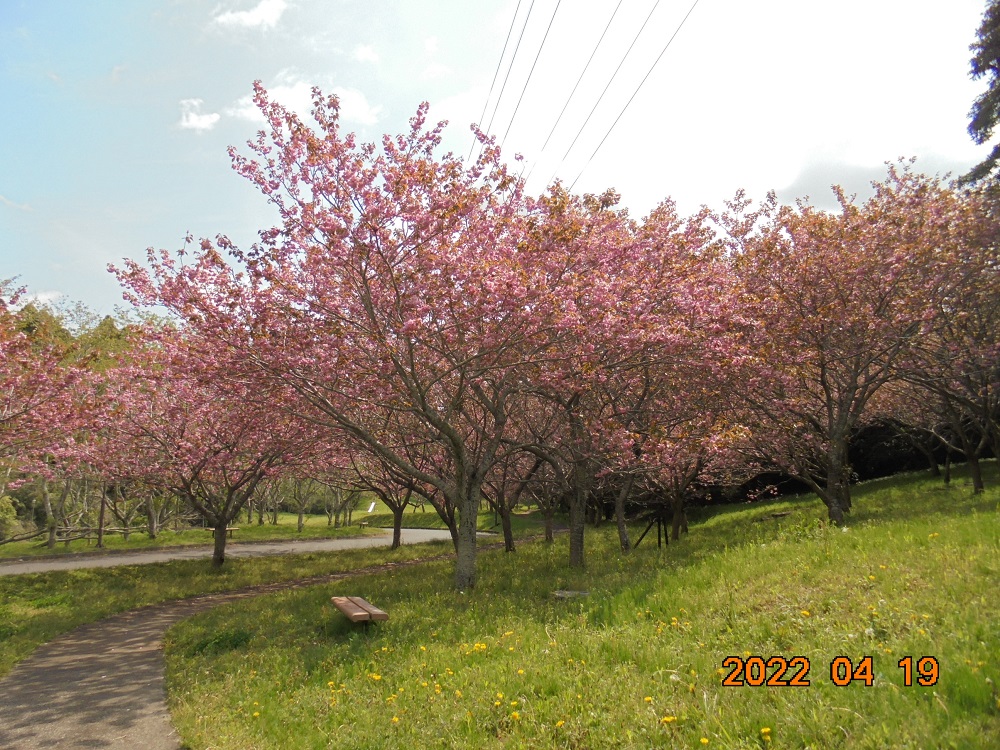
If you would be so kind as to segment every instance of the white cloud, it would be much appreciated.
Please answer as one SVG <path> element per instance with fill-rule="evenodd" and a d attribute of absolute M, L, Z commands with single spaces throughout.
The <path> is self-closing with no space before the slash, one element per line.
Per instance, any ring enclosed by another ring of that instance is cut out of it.
<path fill-rule="evenodd" d="M 433 62 L 426 66 L 421 73 L 421 78 L 424 80 L 428 80 L 440 78 L 450 75 L 452 72 L 451 68 L 441 63 Z"/>
<path fill-rule="evenodd" d="M 0 194 L 0 204 L 16 209 L 23 211 L 33 211 L 32 207 L 28 203 L 23 204 L 19 204 L 5 197 L 4 195 Z"/>
<path fill-rule="evenodd" d="M 331 91 L 339 97 L 341 115 L 345 120 L 367 125 L 372 125 L 378 122 L 381 106 L 374 106 L 369 103 L 363 92 L 357 90 L 337 87 Z"/>
<path fill-rule="evenodd" d="M 56 301 L 65 296 L 62 292 L 54 291 L 41 291 L 43 292 L 32 293 L 23 295 L 19 300 L 19 307 L 32 303 L 38 305 L 47 305 Z"/>
<path fill-rule="evenodd" d="M 200 132 L 210 130 L 217 124 L 222 115 L 215 113 L 201 114 L 200 109 L 203 103 L 203 99 L 185 99 L 180 101 L 181 113 L 181 118 L 178 124 L 181 128 L 195 130 Z"/>
<path fill-rule="evenodd" d="M 379 60 L 379 56 L 375 49 L 370 45 L 359 45 L 354 48 L 353 55 L 354 59 L 361 62 L 368 62 L 377 63 Z"/>
<path fill-rule="evenodd" d="M 324 94 L 335 94 L 340 102 L 340 113 L 343 120 L 364 125 L 371 125 L 377 123 L 382 108 L 369 103 L 363 92 L 352 88 L 325 86 L 321 82 L 320 86 Z M 296 80 L 285 71 L 277 77 L 284 82 L 267 87 L 269 97 L 295 113 L 303 120 L 307 120 L 312 107 L 312 85 L 302 80 Z M 255 122 L 263 122 L 263 117 L 249 95 L 240 99 L 231 107 L 226 110 L 227 114 Z"/>
<path fill-rule="evenodd" d="M 214 21 L 219 24 L 225 26 L 251 28 L 255 27 L 272 28 L 276 25 L 287 7 L 287 0 L 262 0 L 253 9 L 244 11 L 228 11 L 215 16 Z"/>
<path fill-rule="evenodd" d="M 439 42 L 437 37 L 430 37 L 424 40 L 424 44 L 425 52 L 430 55 L 436 54 L 438 47 Z"/>

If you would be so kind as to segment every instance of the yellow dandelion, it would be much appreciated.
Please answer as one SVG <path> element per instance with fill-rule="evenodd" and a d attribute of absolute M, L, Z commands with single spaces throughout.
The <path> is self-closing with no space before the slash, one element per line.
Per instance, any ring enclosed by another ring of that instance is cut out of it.
<path fill-rule="evenodd" d="M 422 645 L 418 648 L 420 648 L 420 651 L 425 652 L 427 651 L 426 647 L 423 645 Z"/>
<path fill-rule="evenodd" d="M 801 615 L 804 617 L 810 617 L 811 615 L 810 611 L 806 609 L 802 609 L 804 610 L 801 610 Z"/>
<path fill-rule="evenodd" d="M 517 672 L 518 675 L 523 675 L 525 674 L 525 670 L 523 669 L 518 669 Z"/>
<path fill-rule="evenodd" d="M 501 692 L 499 692 L 495 694 L 497 699 L 503 700 L 504 696 L 505 695 Z"/>
<path fill-rule="evenodd" d="M 644 701 L 648 704 L 652 703 L 653 700 L 651 696 L 646 696 L 645 698 L 644 696 Z"/>
<path fill-rule="evenodd" d="M 456 698 L 460 698 L 462 697 L 462 693 L 461 690 L 456 689 L 455 692 L 455 696 Z"/>
<path fill-rule="evenodd" d="M 502 705 L 501 701 L 498 700 L 494 702 L 494 706 L 496 707 L 500 707 Z"/>
<path fill-rule="evenodd" d="M 675 716 L 665 716 L 660 719 L 660 723 L 666 725 L 673 723 L 677 720 Z"/>
<path fill-rule="evenodd" d="M 372 673 L 368 676 L 374 681 L 380 681 L 381 679 L 381 675 L 376 673 Z"/>
<path fill-rule="evenodd" d="M 400 720 L 398 716 L 393 716 L 391 720 L 392 723 L 394 724 L 398 724 Z"/>
<path fill-rule="evenodd" d="M 709 740 L 707 738 L 703 737 L 700 739 L 700 743 L 704 745 L 705 745 L 709 744 Z"/>
<path fill-rule="evenodd" d="M 259 711 L 255 711 L 252 716 L 256 718 L 260 716 L 260 712 Z"/>
<path fill-rule="evenodd" d="M 763 727 L 759 730 L 762 735 L 766 735 L 770 734 L 771 730 L 769 727 Z"/>
<path fill-rule="evenodd" d="M 510 714 L 511 719 L 516 721 L 520 719 L 520 715 L 519 712 L 515 711 Z"/>
<path fill-rule="evenodd" d="M 564 726 L 565 722 L 564 720 L 558 720 L 555 725 L 558 728 L 562 728 L 560 727 Z"/>
<path fill-rule="evenodd" d="M 869 575 L 868 578 L 871 581 L 875 581 L 876 579 L 877 578 L 873 575 Z"/>

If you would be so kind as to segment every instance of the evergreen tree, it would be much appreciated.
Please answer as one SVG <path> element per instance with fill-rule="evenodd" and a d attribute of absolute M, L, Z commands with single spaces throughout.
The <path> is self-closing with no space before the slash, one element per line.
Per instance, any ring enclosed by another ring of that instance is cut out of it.
<path fill-rule="evenodd" d="M 971 120 L 967 130 L 978 145 L 984 144 L 992 137 L 993 131 L 1000 119 L 1000 0 L 989 0 L 975 43 L 970 46 L 973 56 L 971 60 L 971 77 L 976 81 L 986 76 L 988 84 L 987 89 L 974 101 L 970 114 Z M 984 181 L 996 170 L 1000 161 L 1000 144 L 996 144 L 986 159 L 961 178 L 961 182 L 968 184 Z"/>

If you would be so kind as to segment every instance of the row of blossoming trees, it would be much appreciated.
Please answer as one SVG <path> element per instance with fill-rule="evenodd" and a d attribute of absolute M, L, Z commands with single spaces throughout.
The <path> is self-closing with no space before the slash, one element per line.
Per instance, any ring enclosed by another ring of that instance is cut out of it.
<path fill-rule="evenodd" d="M 978 458 L 1000 448 L 997 401 L 1000 283 L 993 212 L 985 195 L 957 191 L 900 166 L 859 206 L 840 192 L 840 213 L 736 199 L 725 212 L 680 216 L 668 200 L 639 222 L 617 207 L 617 194 L 576 197 L 557 184 L 541 197 L 527 196 L 489 139 L 475 164 L 440 152 L 440 127 L 427 127 L 422 107 L 405 135 L 362 146 L 339 129 L 337 99 L 314 95 L 313 126 L 271 101 L 258 83 L 254 96 L 268 124 L 245 155 L 231 151 L 235 169 L 269 198 L 280 218 L 253 248 L 239 250 L 225 236 L 114 269 L 134 304 L 165 307 L 175 325 L 144 333 L 116 368 L 59 384 L 67 428 L 43 444 L 48 464 L 86 465 L 110 482 L 160 487 L 182 498 L 216 529 L 216 561 L 224 559 L 225 528 L 269 476 L 352 475 L 352 485 L 375 492 L 399 514 L 413 500 L 430 503 L 449 525 L 457 552 L 456 584 L 461 590 L 476 583 L 476 519 L 484 499 L 502 517 L 509 547 L 511 507 L 530 498 L 551 518 L 557 502 L 568 504 L 570 564 L 583 566 L 585 514 L 595 492 L 613 496 L 622 548 L 631 545 L 624 519 L 629 497 L 653 492 L 674 508 L 675 530 L 683 523 L 683 502 L 693 486 L 776 469 L 813 486 L 838 524 L 851 509 L 848 440 L 866 420 L 888 420 L 943 441 L 969 459 L 979 489 Z M 1 424 L 6 436 L 33 434 L 22 414 L 34 411 L 29 396 L 9 402 Z M 16 359 L 4 365 L 16 382 Z"/>

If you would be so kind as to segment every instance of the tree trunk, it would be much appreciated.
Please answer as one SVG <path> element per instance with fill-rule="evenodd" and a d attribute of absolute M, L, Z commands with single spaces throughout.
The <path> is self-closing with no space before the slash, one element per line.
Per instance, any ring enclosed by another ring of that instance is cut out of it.
<path fill-rule="evenodd" d="M 156 539 L 158 532 L 158 516 L 155 510 L 154 503 L 152 495 L 148 495 L 146 500 L 147 520 L 147 532 L 150 539 Z"/>
<path fill-rule="evenodd" d="M 394 507 L 392 507 L 393 515 L 393 540 L 390 549 L 396 549 L 400 547 L 401 543 L 401 529 L 405 508 L 405 504 L 400 505 L 398 504 Z"/>
<path fill-rule="evenodd" d="M 476 535 L 480 497 L 479 485 L 471 481 L 462 493 L 457 537 L 455 586 L 460 592 L 473 589 L 476 583 Z"/>
<path fill-rule="evenodd" d="M 298 533 L 302 533 L 304 526 L 304 511 L 301 507 L 298 512 L 297 529 Z"/>
<path fill-rule="evenodd" d="M 681 530 L 687 532 L 687 522 L 683 495 L 677 492 L 672 499 L 672 522 L 671 539 L 678 542 Z"/>
<path fill-rule="evenodd" d="M 577 568 L 583 568 L 585 564 L 584 547 L 586 500 L 586 495 L 582 488 L 574 487 L 570 505 L 569 529 L 570 545 L 570 567 Z"/>
<path fill-rule="evenodd" d="M 107 502 L 107 488 L 105 487 L 101 493 L 97 534 L 97 548 L 104 548 L 104 532 L 106 512 Z"/>
<path fill-rule="evenodd" d="M 225 560 L 225 550 L 227 538 L 227 524 L 223 523 L 214 527 L 214 546 L 212 563 L 214 567 L 218 568 L 222 566 Z"/>
<path fill-rule="evenodd" d="M 543 510 L 544 524 L 544 539 L 546 543 L 554 543 L 554 508 L 550 505 Z"/>
<path fill-rule="evenodd" d="M 515 551 L 511 520 L 511 510 L 504 503 L 500 510 L 500 517 L 505 546 L 505 551 L 509 553 Z"/>
<path fill-rule="evenodd" d="M 969 468 L 973 483 L 973 490 L 975 494 L 980 494 L 984 492 L 985 488 L 980 461 L 974 451 L 967 456 L 967 461 Z"/>
<path fill-rule="evenodd" d="M 632 548 L 625 519 L 625 504 L 630 493 L 634 482 L 634 475 L 629 475 L 623 487 L 616 496 L 615 505 L 615 517 L 619 538 L 620 546 L 623 552 L 629 552 Z"/>
<path fill-rule="evenodd" d="M 838 436 L 831 436 L 827 459 L 827 476 L 826 489 L 822 497 L 828 508 L 828 514 L 830 521 L 838 525 L 843 525 L 845 510 L 849 509 L 849 499 L 847 499 L 845 508 L 845 488 L 848 480 L 846 471 L 847 443 L 846 438 Z"/>

